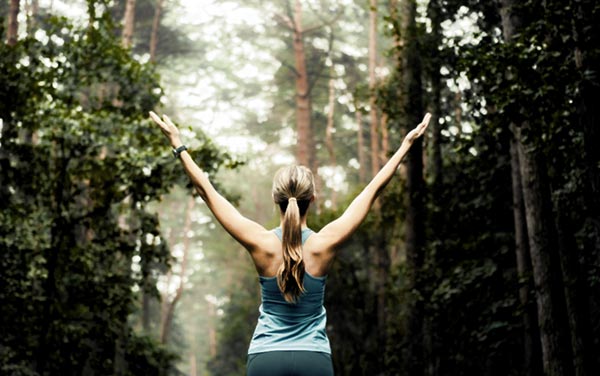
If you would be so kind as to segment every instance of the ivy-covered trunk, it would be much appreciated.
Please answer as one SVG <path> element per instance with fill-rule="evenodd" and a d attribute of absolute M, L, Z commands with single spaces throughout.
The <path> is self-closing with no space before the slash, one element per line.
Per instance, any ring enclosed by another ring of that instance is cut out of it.
<path fill-rule="evenodd" d="M 520 169 L 520 165 L 517 142 L 515 138 L 511 136 L 510 145 L 511 173 L 512 181 L 513 207 L 515 245 L 517 274 L 520 284 L 518 293 L 522 311 L 523 329 L 523 362 L 524 374 L 528 376 L 536 376 L 542 374 L 542 368 L 539 348 L 540 344 L 536 315 L 536 304 L 530 300 L 532 283 L 531 278 L 532 273 L 527 230 Z"/>
<path fill-rule="evenodd" d="M 421 293 L 421 272 L 424 260 L 425 242 L 425 212 L 424 197 L 425 185 L 423 175 L 423 148 L 422 139 L 418 138 L 413 144 L 407 156 L 407 179 L 406 184 L 407 210 L 405 224 L 405 232 L 407 271 L 407 290 L 415 294 Z M 423 99 L 421 73 L 420 43 L 416 20 L 416 0 L 403 0 L 402 5 L 404 45 L 401 70 L 403 79 L 404 109 L 406 116 L 406 128 L 410 129 L 420 122 L 423 114 Z M 423 375 L 425 371 L 423 352 L 424 348 L 423 318 L 424 312 L 423 301 L 415 295 L 411 297 L 411 304 L 407 316 L 406 338 L 407 342 L 405 362 L 407 375 Z"/>
<path fill-rule="evenodd" d="M 549 182 L 546 171 L 545 161 L 541 152 L 541 128 L 544 124 L 540 122 L 532 124 L 528 121 L 517 120 L 514 129 L 518 155 L 528 239 L 534 278 L 538 320 L 544 372 L 547 376 L 571 375 L 573 371 L 570 359 L 570 342 L 566 330 L 567 325 L 564 308 L 564 295 L 556 242 Z M 509 44 L 521 31 L 523 21 L 518 2 L 511 0 L 502 0 L 500 12 L 505 40 Z"/>

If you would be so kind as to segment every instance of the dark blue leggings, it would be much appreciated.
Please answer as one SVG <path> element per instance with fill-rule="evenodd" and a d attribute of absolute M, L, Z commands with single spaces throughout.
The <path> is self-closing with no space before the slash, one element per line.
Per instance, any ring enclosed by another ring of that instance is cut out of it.
<path fill-rule="evenodd" d="M 273 351 L 248 355 L 247 366 L 247 376 L 334 376 L 331 355 L 321 352 L 305 351 Z"/>

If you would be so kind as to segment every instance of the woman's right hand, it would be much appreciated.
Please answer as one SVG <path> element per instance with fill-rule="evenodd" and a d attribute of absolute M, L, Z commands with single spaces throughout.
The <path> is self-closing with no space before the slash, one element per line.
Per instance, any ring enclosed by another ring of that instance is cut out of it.
<path fill-rule="evenodd" d="M 418 125 L 412 130 L 407 134 L 403 142 L 407 142 L 410 145 L 425 132 L 425 128 L 426 129 L 431 118 L 431 114 L 427 113 L 424 117 L 421 123 Z"/>
<path fill-rule="evenodd" d="M 163 115 L 162 119 L 155 113 L 152 111 L 150 111 L 149 114 L 153 121 L 160 126 L 161 130 L 169 140 L 172 146 L 175 148 L 181 145 L 181 142 L 179 136 L 179 130 L 167 115 Z"/>

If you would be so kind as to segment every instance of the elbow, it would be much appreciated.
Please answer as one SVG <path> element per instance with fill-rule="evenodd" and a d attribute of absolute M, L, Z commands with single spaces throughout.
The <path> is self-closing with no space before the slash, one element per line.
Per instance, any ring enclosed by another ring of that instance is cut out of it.
<path fill-rule="evenodd" d="M 197 192 L 201 198 L 204 202 L 207 202 L 207 195 L 205 190 L 199 185 L 195 185 L 195 188 Z"/>

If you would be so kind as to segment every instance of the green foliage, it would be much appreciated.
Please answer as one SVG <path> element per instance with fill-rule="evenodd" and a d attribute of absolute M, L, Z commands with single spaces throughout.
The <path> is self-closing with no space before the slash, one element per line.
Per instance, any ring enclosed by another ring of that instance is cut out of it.
<path fill-rule="evenodd" d="M 51 16 L 44 18 L 35 38 L 27 37 L 12 47 L 0 44 L 0 117 L 2 121 L 0 156 L 0 265 L 3 271 L 0 275 L 0 313 L 2 317 L 0 351 L 2 374 L 97 374 L 145 374 L 164 375 L 171 371 L 177 356 L 151 340 L 136 333 L 127 323 L 140 289 L 152 292 L 157 274 L 169 267 L 170 257 L 165 241 L 161 241 L 157 217 L 146 212 L 145 205 L 167 193 L 174 184 L 187 184 L 188 180 L 170 154 L 161 132 L 146 119 L 147 112 L 155 107 L 163 93 L 153 68 L 132 59 L 113 36 L 114 25 L 103 4 L 89 1 L 90 24 L 75 27 L 68 19 Z M 228 159 L 202 135 L 203 144 L 192 154 L 207 172 L 214 172 Z"/>
<path fill-rule="evenodd" d="M 165 18 L 169 17 L 170 9 L 168 2 L 163 2 L 157 34 L 157 41 L 156 58 L 159 65 L 166 61 L 171 63 L 175 60 L 194 53 L 199 54 L 204 54 L 205 52 L 199 43 L 193 42 L 189 37 L 189 33 L 182 29 L 178 23 L 176 28 L 164 22 Z M 148 53 L 150 42 L 157 1 L 153 0 L 136 0 L 135 13 L 135 20 L 132 52 L 136 54 L 143 55 Z M 114 20 L 122 20 L 124 15 L 126 0 L 120 0 L 111 2 L 110 13 Z M 117 27 L 114 32 L 120 36 L 121 34 L 121 28 Z"/>
<path fill-rule="evenodd" d="M 223 314 L 226 319 L 221 321 L 221 327 L 219 331 L 222 337 L 218 345 L 216 357 L 210 360 L 208 364 L 208 368 L 212 374 L 217 375 L 231 376 L 243 374 L 245 373 L 248 346 L 258 318 L 258 301 L 257 299 L 258 283 L 256 275 L 247 273 L 243 276 L 238 275 L 238 279 L 234 284 L 230 297 Z"/>

